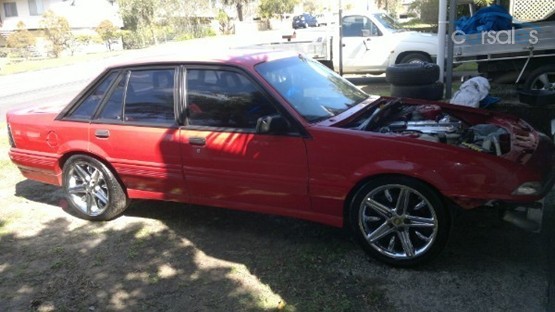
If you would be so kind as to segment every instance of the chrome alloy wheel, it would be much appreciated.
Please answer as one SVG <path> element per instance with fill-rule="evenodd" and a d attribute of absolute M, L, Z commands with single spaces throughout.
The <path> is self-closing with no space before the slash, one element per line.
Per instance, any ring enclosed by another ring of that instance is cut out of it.
<path fill-rule="evenodd" d="M 85 161 L 79 161 L 72 164 L 68 173 L 67 193 L 69 194 L 70 199 L 80 211 L 91 217 L 100 215 L 108 208 L 109 200 L 109 194 L 108 187 L 105 176 L 100 169 Z"/>
<path fill-rule="evenodd" d="M 377 187 L 371 190 L 360 204 L 358 226 L 370 247 L 385 256 L 396 260 L 412 259 L 426 253 L 434 243 L 437 237 L 438 229 L 438 220 L 435 210 L 428 199 L 416 190 L 405 185 L 390 184 Z"/>

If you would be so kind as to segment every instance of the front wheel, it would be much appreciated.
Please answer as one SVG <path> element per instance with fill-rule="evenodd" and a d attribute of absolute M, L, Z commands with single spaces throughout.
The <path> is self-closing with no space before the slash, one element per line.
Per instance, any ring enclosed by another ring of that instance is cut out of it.
<path fill-rule="evenodd" d="M 67 160 L 63 167 L 63 188 L 69 203 L 69 207 L 78 217 L 89 220 L 99 221 L 112 219 L 120 215 L 128 206 L 129 200 L 121 185 L 112 172 L 100 161 L 92 157 L 85 155 L 74 155 Z"/>
<path fill-rule="evenodd" d="M 431 260 L 443 249 L 447 241 L 451 222 L 444 204 L 436 192 L 429 186 L 417 180 L 404 177 L 384 177 L 370 181 L 359 190 L 350 207 L 349 221 L 354 234 L 365 250 L 371 257 L 391 265 L 405 267 L 416 266 Z"/>

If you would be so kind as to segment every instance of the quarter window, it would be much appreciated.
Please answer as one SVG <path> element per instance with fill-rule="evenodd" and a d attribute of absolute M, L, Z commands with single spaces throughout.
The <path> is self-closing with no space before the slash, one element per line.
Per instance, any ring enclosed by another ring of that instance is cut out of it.
<path fill-rule="evenodd" d="M 276 109 L 250 79 L 246 78 L 243 74 L 234 71 L 218 70 L 201 70 L 193 69 L 187 71 L 187 118 L 189 126 L 201 126 L 244 129 L 242 130 L 255 130 L 259 117 L 277 114 Z"/>
<path fill-rule="evenodd" d="M 77 108 L 68 115 L 69 118 L 76 119 L 90 119 L 96 110 L 99 104 L 105 95 L 110 86 L 114 80 L 117 76 L 118 72 L 112 72 L 81 102 Z"/>

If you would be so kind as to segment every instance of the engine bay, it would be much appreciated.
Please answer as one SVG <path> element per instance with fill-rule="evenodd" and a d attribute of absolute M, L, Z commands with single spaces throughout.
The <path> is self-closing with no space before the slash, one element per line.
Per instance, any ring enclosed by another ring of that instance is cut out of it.
<path fill-rule="evenodd" d="M 403 103 L 401 99 L 392 99 L 379 104 L 375 109 L 366 112 L 348 124 L 347 128 L 362 130 L 408 137 L 432 142 L 449 144 L 463 148 L 499 156 L 509 152 L 511 147 L 510 134 L 505 128 L 491 123 L 475 124 L 470 124 L 445 111 L 442 107 L 436 104 L 411 104 Z"/>

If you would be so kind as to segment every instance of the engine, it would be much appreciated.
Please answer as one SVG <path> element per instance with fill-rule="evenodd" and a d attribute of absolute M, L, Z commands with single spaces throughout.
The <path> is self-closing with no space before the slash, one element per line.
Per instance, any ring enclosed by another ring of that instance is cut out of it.
<path fill-rule="evenodd" d="M 432 104 L 422 105 L 407 105 L 397 100 L 386 103 L 372 112 L 370 116 L 358 122 L 355 128 L 362 130 L 404 136 L 439 143 L 449 144 L 476 151 L 500 155 L 507 153 L 510 149 L 510 135 L 508 131 L 498 125 L 490 124 L 482 124 L 470 125 L 443 111 L 439 105 Z"/>

